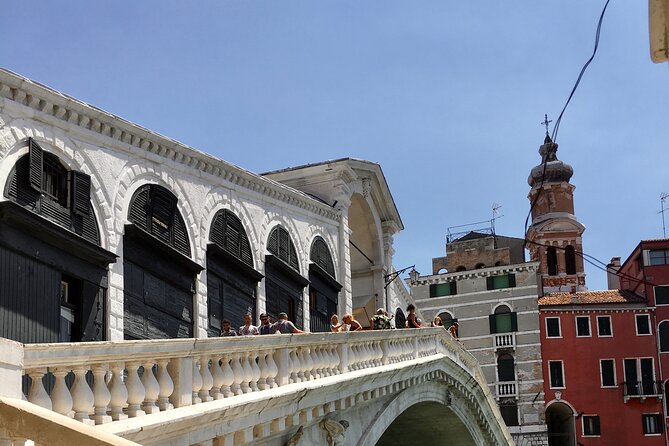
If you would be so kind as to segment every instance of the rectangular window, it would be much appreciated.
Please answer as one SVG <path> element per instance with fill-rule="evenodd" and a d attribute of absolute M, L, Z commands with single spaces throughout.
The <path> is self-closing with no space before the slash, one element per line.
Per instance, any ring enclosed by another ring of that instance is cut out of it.
<path fill-rule="evenodd" d="M 548 361 L 549 365 L 549 374 L 550 388 L 565 388 L 564 382 L 563 369 L 563 361 Z"/>
<path fill-rule="evenodd" d="M 489 315 L 489 319 L 490 329 L 491 334 L 500 333 L 514 332 L 518 330 L 517 323 L 517 315 L 514 311 L 509 313 L 501 313 Z"/>
<path fill-rule="evenodd" d="M 665 265 L 669 264 L 669 250 L 650 250 L 649 254 L 650 266 L 657 265 Z"/>
<path fill-rule="evenodd" d="M 519 425 L 517 404 L 500 404 L 499 408 L 501 414 L 504 421 L 507 426 L 517 426 Z"/>
<path fill-rule="evenodd" d="M 636 331 L 637 335 L 651 335 L 649 315 L 645 314 L 636 315 Z"/>
<path fill-rule="evenodd" d="M 655 301 L 656 305 L 669 305 L 669 286 L 655 286 L 654 291 Z"/>
<path fill-rule="evenodd" d="M 660 414 L 643 414 L 642 417 L 643 427 L 643 431 L 645 435 L 658 435 L 662 433 L 662 427 Z"/>
<path fill-rule="evenodd" d="M 436 297 L 449 296 L 457 294 L 457 290 L 456 281 L 450 282 L 430 285 L 429 292 L 430 297 Z"/>
<path fill-rule="evenodd" d="M 576 316 L 576 333 L 577 337 L 587 337 L 591 336 L 590 325 L 590 316 Z"/>
<path fill-rule="evenodd" d="M 600 362 L 601 386 L 604 387 L 616 387 L 615 376 L 615 361 L 612 359 L 601 359 Z"/>
<path fill-rule="evenodd" d="M 551 338 L 557 338 L 561 337 L 560 318 L 556 317 L 547 317 L 546 320 L 546 329 L 547 337 Z"/>
<path fill-rule="evenodd" d="M 609 337 L 613 336 L 612 331 L 611 316 L 597 316 L 598 334 L 599 337 Z"/>
<path fill-rule="evenodd" d="M 600 436 L 600 423 L 599 416 L 595 415 L 583 415 L 582 419 L 583 427 L 583 436 Z"/>
<path fill-rule="evenodd" d="M 506 275 L 491 276 L 487 277 L 487 289 L 489 290 L 509 288 L 516 286 L 515 279 L 515 274 L 508 274 Z"/>

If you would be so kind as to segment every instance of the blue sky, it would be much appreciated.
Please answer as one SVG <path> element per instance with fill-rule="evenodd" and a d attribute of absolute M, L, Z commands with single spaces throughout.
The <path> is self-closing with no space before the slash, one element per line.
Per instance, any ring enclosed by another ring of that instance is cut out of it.
<path fill-rule="evenodd" d="M 431 258 L 444 255 L 446 229 L 450 226 L 489 219 L 493 202 L 503 205 L 496 232 L 522 238 L 528 206 L 527 175 L 541 161 L 537 151 L 543 139 L 542 117 L 557 118 L 580 69 L 592 52 L 596 25 L 604 1 L 352 1 L 53 1 L 7 0 L 0 18 L 0 66 L 255 172 L 350 156 L 381 163 L 406 228 L 395 240 L 397 269 L 414 264 L 421 273 L 431 272 Z M 648 47 L 647 2 L 612 0 L 604 20 L 599 50 L 563 118 L 558 137 L 558 157 L 574 167 L 576 217 L 586 225 L 583 251 L 605 262 L 615 255 L 625 258 L 641 239 L 662 237 L 659 194 L 669 191 L 667 130 L 669 95 L 669 66 L 651 64 Z M 586 268 L 589 289 L 606 288 L 605 274 L 592 267 Z"/>

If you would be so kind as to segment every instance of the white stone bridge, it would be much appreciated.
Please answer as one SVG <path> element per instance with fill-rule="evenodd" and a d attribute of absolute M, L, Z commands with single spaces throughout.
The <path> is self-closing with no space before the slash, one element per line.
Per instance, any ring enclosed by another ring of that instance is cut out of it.
<path fill-rule="evenodd" d="M 39 445 L 110 445 L 114 444 L 231 446 L 244 444 L 267 445 L 384 445 L 388 444 L 513 445 L 476 360 L 441 328 L 426 329 L 221 338 L 50 344 L 22 344 L 0 339 L 0 445 L 24 445 L 29 440 Z"/>

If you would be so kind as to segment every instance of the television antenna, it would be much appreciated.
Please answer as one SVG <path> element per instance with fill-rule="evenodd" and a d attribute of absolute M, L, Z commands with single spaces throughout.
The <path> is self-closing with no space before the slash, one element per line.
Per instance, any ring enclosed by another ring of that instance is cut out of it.
<path fill-rule="evenodd" d="M 661 211 L 657 213 L 663 214 L 662 215 L 663 231 L 663 237 L 666 238 L 666 236 L 665 215 L 664 214 L 666 210 L 664 206 L 666 201 L 669 196 L 669 194 L 663 192 L 660 194 L 661 206 Z"/>

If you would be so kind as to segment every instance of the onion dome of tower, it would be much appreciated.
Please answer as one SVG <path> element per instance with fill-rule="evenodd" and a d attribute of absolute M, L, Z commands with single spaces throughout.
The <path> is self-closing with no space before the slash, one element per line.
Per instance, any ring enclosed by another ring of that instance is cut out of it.
<path fill-rule="evenodd" d="M 573 169 L 570 165 L 558 160 L 556 155 L 558 144 L 553 142 L 548 134 L 546 136 L 544 142 L 540 147 L 539 152 L 542 157 L 542 162 L 533 168 L 528 179 L 528 184 L 532 187 L 539 186 L 542 182 L 542 177 L 544 178 L 543 183 L 568 182 L 573 174 Z"/>

